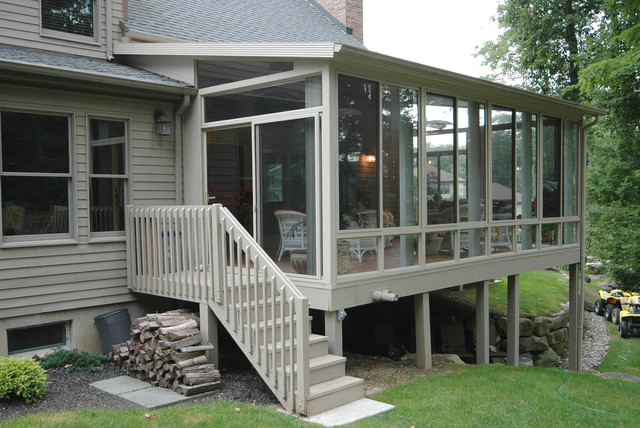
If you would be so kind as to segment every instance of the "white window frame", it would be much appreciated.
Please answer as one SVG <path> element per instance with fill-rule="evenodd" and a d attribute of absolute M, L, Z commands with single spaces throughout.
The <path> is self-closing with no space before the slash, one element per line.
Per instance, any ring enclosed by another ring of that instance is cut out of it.
<path fill-rule="evenodd" d="M 103 241 L 121 241 L 125 240 L 126 228 L 120 231 L 112 231 L 96 232 L 91 230 L 91 211 L 92 191 L 91 182 L 93 178 L 120 178 L 124 180 L 124 206 L 132 204 L 131 177 L 132 164 L 131 143 L 132 139 L 131 130 L 131 119 L 117 116 L 95 115 L 87 115 L 86 118 L 87 170 L 87 220 L 89 232 L 90 242 Z M 124 136 L 124 156 L 125 174 L 92 174 L 92 156 L 90 124 L 91 120 L 98 120 L 118 122 L 123 122 L 125 127 Z"/>
<path fill-rule="evenodd" d="M 69 168 L 67 173 L 10 172 L 3 172 L 1 151 L 2 139 L 0 134 L 0 184 L 3 177 L 36 177 L 67 178 L 68 190 L 69 232 L 65 233 L 51 234 L 32 234 L 3 236 L 3 227 L 0 227 L 0 247 L 13 247 L 61 244 L 72 244 L 77 243 L 77 217 L 76 213 L 77 189 L 77 180 L 75 156 L 75 116 L 72 112 L 58 111 L 47 111 L 17 108 L 6 108 L 0 104 L 0 121 L 2 112 L 46 115 L 60 117 L 67 117 L 68 123 L 68 148 Z M 2 197 L 0 189 L 0 226 L 2 222 L 2 210 L 1 205 Z"/>
<path fill-rule="evenodd" d="M 38 0 L 39 16 L 40 35 L 44 37 L 59 39 L 95 45 L 100 45 L 101 25 L 100 13 L 101 9 L 101 0 L 92 0 L 93 4 L 93 36 L 86 36 L 69 33 L 63 31 L 48 29 L 43 27 L 42 23 L 43 9 L 42 0 Z"/>

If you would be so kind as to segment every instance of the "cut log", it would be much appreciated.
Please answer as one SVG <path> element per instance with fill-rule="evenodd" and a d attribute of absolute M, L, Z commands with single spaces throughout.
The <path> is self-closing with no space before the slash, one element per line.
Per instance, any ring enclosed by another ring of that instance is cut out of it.
<path fill-rule="evenodd" d="M 158 329 L 160 334 L 165 334 L 174 333 L 174 332 L 187 330 L 194 329 L 198 328 L 198 323 L 194 320 L 192 319 L 190 320 L 178 325 L 169 327 L 163 327 Z"/>
<path fill-rule="evenodd" d="M 215 390 L 220 387 L 220 381 L 208 383 L 192 386 L 183 385 L 179 384 L 178 388 L 180 393 L 186 396 L 190 396 L 198 394 Z"/>
<path fill-rule="evenodd" d="M 214 369 L 207 372 L 199 373 L 185 373 L 183 377 L 183 383 L 187 385 L 198 385 L 207 383 L 218 382 L 220 381 L 220 371 Z"/>
<path fill-rule="evenodd" d="M 183 361 L 178 362 L 177 361 L 176 366 L 181 369 L 187 367 L 204 364 L 207 362 L 207 358 L 204 356 L 199 356 L 194 358 Z"/>
<path fill-rule="evenodd" d="M 201 356 L 205 354 L 205 350 L 201 350 L 203 351 L 186 352 L 172 351 L 172 357 L 174 361 L 179 362 L 195 358 Z"/>
<path fill-rule="evenodd" d="M 182 330 L 178 330 L 172 333 L 168 333 L 162 336 L 163 340 L 175 341 L 187 338 L 187 337 L 196 335 L 200 333 L 199 329 L 195 328 L 194 329 Z"/>
<path fill-rule="evenodd" d="M 189 373 L 196 373 L 209 371 L 215 369 L 215 365 L 213 364 L 202 364 L 202 365 L 186 367 L 180 371 L 184 374 Z"/>
<path fill-rule="evenodd" d="M 202 337 L 200 333 L 198 333 L 191 336 L 186 337 L 186 338 L 175 341 L 163 340 L 160 341 L 159 346 L 162 348 L 180 349 L 189 346 L 197 345 L 201 343 Z"/>

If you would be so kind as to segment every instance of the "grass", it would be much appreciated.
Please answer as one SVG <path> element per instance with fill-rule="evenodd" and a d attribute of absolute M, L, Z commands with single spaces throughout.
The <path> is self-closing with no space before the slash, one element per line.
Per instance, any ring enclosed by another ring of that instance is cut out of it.
<path fill-rule="evenodd" d="M 432 376 L 386 390 L 371 398 L 396 405 L 396 409 L 386 414 L 354 423 L 350 427 L 411 427 L 446 426 L 539 427 L 543 426 L 566 427 L 586 427 L 608 425 L 626 427 L 637 426 L 637 414 L 634 410 L 640 399 L 640 388 L 635 384 L 622 381 L 604 379 L 591 374 L 569 373 L 569 382 L 562 391 L 565 396 L 582 405 L 597 409 L 622 414 L 618 416 L 607 415 L 572 404 L 558 395 L 557 390 L 565 381 L 565 373 L 556 369 L 518 368 L 496 365 L 479 366 L 450 366 L 439 372 L 440 376 Z M 263 407 L 231 402 L 218 402 L 207 405 L 179 406 L 151 411 L 153 418 L 146 418 L 144 410 L 111 411 L 101 410 L 85 410 L 53 414 L 44 413 L 16 419 L 0 424 L 2 428 L 31 426 L 54 427 L 170 427 L 189 426 L 260 427 L 287 427 L 312 426 L 294 417 Z"/>
<path fill-rule="evenodd" d="M 520 274 L 520 317 L 532 317 L 543 316 L 556 313 L 562 309 L 560 305 L 569 301 L 568 292 L 569 287 L 567 278 L 561 273 L 553 271 L 543 270 Z M 490 285 L 490 307 L 499 309 L 507 311 L 507 288 L 508 290 L 507 277 L 499 278 L 503 282 Z M 472 302 L 475 302 L 475 290 L 471 288 L 463 291 L 463 297 Z"/>
<path fill-rule="evenodd" d="M 618 330 L 618 326 L 607 321 L 607 326 L 609 334 L 612 339 L 611 347 L 606 357 L 598 369 L 601 372 L 623 372 L 640 377 L 640 337 L 633 336 L 625 339 L 621 338 Z"/>

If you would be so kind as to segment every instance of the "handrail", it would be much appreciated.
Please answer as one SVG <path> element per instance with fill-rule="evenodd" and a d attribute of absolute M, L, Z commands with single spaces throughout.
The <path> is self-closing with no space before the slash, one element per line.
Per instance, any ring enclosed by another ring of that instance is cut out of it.
<path fill-rule="evenodd" d="M 250 234 L 227 209 L 218 204 L 205 206 L 139 207 L 127 206 L 126 214 L 128 285 L 133 291 L 208 304 L 285 408 L 290 411 L 304 414 L 309 393 L 309 320 L 308 301 Z"/>

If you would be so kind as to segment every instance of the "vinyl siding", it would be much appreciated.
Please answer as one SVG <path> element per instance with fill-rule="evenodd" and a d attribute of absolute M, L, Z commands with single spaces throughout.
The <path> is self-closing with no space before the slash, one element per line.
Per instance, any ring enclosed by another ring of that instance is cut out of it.
<path fill-rule="evenodd" d="M 87 40 L 87 42 L 80 42 L 66 39 L 63 32 L 60 37 L 53 37 L 40 33 L 40 10 L 39 6 L 40 0 L 0 0 L 0 43 L 4 44 L 50 51 L 61 53 L 100 58 L 105 58 L 106 52 L 106 25 L 105 0 L 97 1 L 100 7 L 99 38 L 95 40 Z M 123 18 L 123 7 L 122 0 L 112 0 L 112 32 L 114 40 L 120 39 L 119 21 Z"/>
<path fill-rule="evenodd" d="M 77 242 L 40 240 L 18 245 L 11 243 L 0 243 L 0 319 L 129 302 L 136 299 L 129 291 L 126 282 L 126 258 L 124 237 L 108 240 L 89 236 L 87 119 L 92 117 L 128 121 L 130 140 L 130 178 L 128 189 L 135 205 L 175 205 L 174 137 L 157 137 L 154 132 L 154 111 L 161 108 L 169 115 L 173 115 L 173 105 L 164 103 L 6 85 L 0 85 L 0 109 L 15 109 L 49 113 L 70 114 L 72 126 L 73 165 L 75 172 L 74 199 L 76 220 L 72 230 Z"/>

